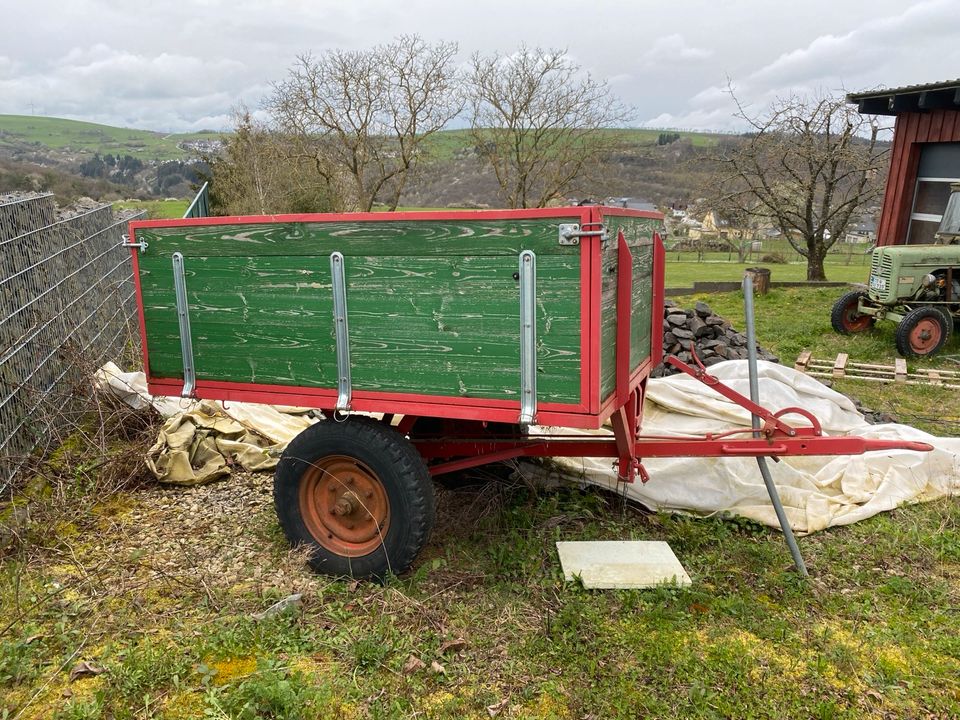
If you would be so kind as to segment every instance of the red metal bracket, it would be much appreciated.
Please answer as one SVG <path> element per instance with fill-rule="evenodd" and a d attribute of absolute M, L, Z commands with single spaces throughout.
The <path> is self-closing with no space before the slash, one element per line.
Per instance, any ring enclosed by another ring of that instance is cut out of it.
<path fill-rule="evenodd" d="M 417 415 L 403 415 L 396 428 L 399 433 L 406 435 L 410 432 L 419 418 Z"/>
<path fill-rule="evenodd" d="M 674 457 L 751 457 L 856 455 L 872 451 L 909 450 L 923 452 L 933 450 L 929 444 L 915 441 L 870 439 L 854 436 L 823 437 L 821 424 L 808 410 L 790 406 L 774 413 L 737 392 L 709 373 L 697 357 L 693 355 L 699 367 L 695 369 L 674 357 L 666 359 L 669 364 L 704 383 L 721 395 L 743 407 L 763 420 L 763 427 L 758 431 L 739 427 L 725 432 L 693 436 L 641 436 L 639 432 L 645 384 L 631 390 L 622 382 L 624 366 L 629 371 L 629 315 L 623 316 L 623 303 L 618 309 L 617 400 L 626 387 L 626 396 L 611 417 L 612 436 L 546 435 L 519 437 L 457 437 L 413 439 L 413 443 L 424 458 L 431 462 L 430 471 L 434 476 L 494 462 L 521 457 L 615 457 L 620 482 L 633 482 L 637 474 L 644 483 L 650 478 L 640 462 L 641 458 Z M 630 253 L 624 242 L 621 247 L 618 304 L 621 303 L 623 288 L 630 288 L 631 274 L 621 270 Z M 809 422 L 809 426 L 793 427 L 782 418 L 787 415 L 798 415 Z"/>
<path fill-rule="evenodd" d="M 909 450 L 923 452 L 933 450 L 929 444 L 915 441 L 869 439 L 856 436 L 823 437 L 821 423 L 808 411 L 794 406 L 771 412 L 728 387 L 702 367 L 697 371 L 675 358 L 668 358 L 671 364 L 698 379 L 724 396 L 764 419 L 763 437 L 733 437 L 737 435 L 752 435 L 754 431 L 744 428 L 699 436 L 673 437 L 639 435 L 640 410 L 643 396 L 642 385 L 631 392 L 627 401 L 611 417 L 613 436 L 553 435 L 489 438 L 450 437 L 412 440 L 424 459 L 438 461 L 430 465 L 431 475 L 438 475 L 494 462 L 521 457 L 616 457 L 619 480 L 631 483 L 638 473 L 644 483 L 650 479 L 639 458 L 674 457 L 748 457 L 857 455 L 872 451 Z M 781 418 L 791 414 L 799 415 L 809 421 L 810 426 L 792 427 Z"/>
<path fill-rule="evenodd" d="M 770 438 L 776 430 L 790 437 L 796 436 L 797 430 L 781 419 L 780 415 L 791 412 L 800 414 L 810 419 L 810 414 L 797 408 L 789 408 L 778 413 L 772 412 L 754 402 L 749 398 L 737 392 L 707 372 L 705 367 L 697 360 L 699 367 L 695 369 L 677 358 L 672 356 L 666 358 L 669 364 L 700 381 L 721 395 L 743 407 L 759 417 L 764 421 L 761 431 Z M 819 423 L 814 422 L 819 434 Z"/>

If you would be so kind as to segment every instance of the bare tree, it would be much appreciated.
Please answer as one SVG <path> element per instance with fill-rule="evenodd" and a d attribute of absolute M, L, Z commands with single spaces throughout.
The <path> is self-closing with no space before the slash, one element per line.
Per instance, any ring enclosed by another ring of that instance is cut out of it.
<path fill-rule="evenodd" d="M 329 50 L 316 57 L 309 55 L 298 56 L 285 81 L 276 84 L 267 105 L 281 130 L 297 141 L 299 157 L 308 158 L 329 187 L 348 193 L 344 205 L 368 212 L 378 198 L 387 193 L 391 210 L 397 206 L 410 171 L 424 151 L 425 141 L 440 130 L 464 108 L 453 60 L 458 46 L 450 43 L 429 44 L 416 35 L 404 35 L 393 42 L 362 51 Z"/>
<path fill-rule="evenodd" d="M 492 168 L 498 182 L 503 201 L 511 207 L 542 207 L 555 198 L 568 193 L 576 180 L 597 166 L 614 144 L 616 134 L 604 130 L 620 126 L 630 118 L 630 112 L 613 97 L 606 83 L 594 80 L 570 60 L 566 51 L 522 48 L 512 55 L 473 56 L 469 76 L 472 137 L 481 160 Z"/>
<path fill-rule="evenodd" d="M 860 114 L 842 98 L 827 96 L 809 97 L 793 96 L 775 101 L 764 116 L 750 116 L 738 102 L 738 116 L 751 125 L 752 131 L 737 144 L 728 144 L 716 158 L 720 168 L 717 185 L 718 206 L 729 211 L 765 217 L 780 230 L 797 252 L 807 260 L 807 280 L 825 280 L 824 260 L 829 249 L 843 236 L 854 215 L 876 200 L 881 188 L 877 180 L 885 163 L 885 152 L 878 149 L 878 125 Z"/>
<path fill-rule="evenodd" d="M 227 138 L 225 153 L 210 159 L 211 203 L 215 212 L 229 215 L 268 214 L 291 212 L 320 212 L 334 209 L 334 197 L 326 183 L 321 181 L 304 161 L 296 156 L 295 145 L 289 138 L 273 130 L 253 116 L 246 107 L 240 106 L 234 113 L 234 132 Z"/>

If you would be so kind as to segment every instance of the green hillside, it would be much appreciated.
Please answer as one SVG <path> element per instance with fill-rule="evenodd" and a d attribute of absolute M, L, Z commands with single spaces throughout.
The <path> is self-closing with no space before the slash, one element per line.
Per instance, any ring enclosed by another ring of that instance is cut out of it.
<path fill-rule="evenodd" d="M 427 147 L 433 157 L 440 160 L 449 160 L 459 151 L 471 146 L 472 142 L 470 131 L 465 129 L 440 131 L 428 140 Z M 659 129 L 637 128 L 603 130 L 606 134 L 614 136 L 623 149 L 628 150 L 634 148 L 656 146 L 659 137 L 664 131 Z M 689 140 L 694 147 L 711 147 L 716 145 L 724 135 L 715 133 L 677 132 L 681 140 Z"/>
<path fill-rule="evenodd" d="M 166 134 L 152 131 L 119 128 L 86 122 L 57 118 L 14 115 L 0 115 L 0 148 L 16 149 L 31 145 L 38 145 L 62 152 L 113 154 L 130 154 L 144 161 L 182 159 L 191 154 L 181 148 L 177 144 L 191 140 L 217 140 L 222 134 L 214 132 Z"/>
<path fill-rule="evenodd" d="M 216 140 L 222 137 L 222 133 L 212 132 L 166 134 L 152 131 L 129 129 L 67 119 L 16 115 L 0 115 L 0 149 L 26 149 L 30 146 L 42 146 L 58 152 L 71 153 L 130 154 L 144 161 L 183 159 L 191 154 L 180 148 L 180 142 L 195 140 Z M 440 132 L 430 139 L 428 146 L 433 157 L 446 161 L 472 144 L 469 131 L 460 129 Z M 662 130 L 641 128 L 627 128 L 603 131 L 615 135 L 624 146 L 655 146 Z M 699 147 L 715 145 L 722 136 L 717 134 L 680 132 L 680 137 Z"/>

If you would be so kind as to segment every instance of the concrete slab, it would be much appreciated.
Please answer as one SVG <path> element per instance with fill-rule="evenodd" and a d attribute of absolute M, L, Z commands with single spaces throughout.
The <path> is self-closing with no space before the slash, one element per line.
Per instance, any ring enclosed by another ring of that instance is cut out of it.
<path fill-rule="evenodd" d="M 586 589 L 627 589 L 650 588 L 665 584 L 684 586 L 692 585 L 691 580 L 667 542 L 661 541 L 587 541 L 583 542 L 556 542 L 557 549 L 566 580 L 571 581 L 578 576 Z"/>

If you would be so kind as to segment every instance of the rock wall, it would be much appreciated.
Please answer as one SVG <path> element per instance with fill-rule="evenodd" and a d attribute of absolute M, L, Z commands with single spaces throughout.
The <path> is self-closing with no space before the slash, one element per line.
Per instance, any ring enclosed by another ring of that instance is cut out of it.
<path fill-rule="evenodd" d="M 671 355 L 687 363 L 693 363 L 694 351 L 705 366 L 710 366 L 722 361 L 732 359 L 747 359 L 748 352 L 746 335 L 736 330 L 729 321 L 714 313 L 705 302 L 697 302 L 693 310 L 686 310 L 667 298 L 664 303 L 664 316 L 662 325 L 664 358 Z M 653 378 L 676 374 L 678 371 L 662 362 L 652 373 Z M 762 348 L 757 344 L 757 359 L 779 362 L 778 357 Z"/>

